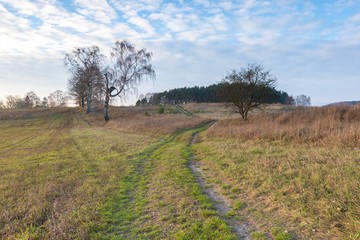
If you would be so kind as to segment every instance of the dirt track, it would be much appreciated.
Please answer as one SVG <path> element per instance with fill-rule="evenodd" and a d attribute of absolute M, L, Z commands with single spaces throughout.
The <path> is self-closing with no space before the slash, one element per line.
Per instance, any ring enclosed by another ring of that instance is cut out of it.
<path fill-rule="evenodd" d="M 243 222 L 237 220 L 232 217 L 228 216 L 228 213 L 232 210 L 228 203 L 224 195 L 216 191 L 212 188 L 206 185 L 206 179 L 203 174 L 201 167 L 197 161 L 195 160 L 195 156 L 193 155 L 189 163 L 189 167 L 194 175 L 197 182 L 203 190 L 206 195 L 213 201 L 216 209 L 221 215 L 225 217 L 228 224 L 233 227 L 240 240 L 241 239 L 246 240 L 252 239 L 249 232 L 253 229 L 247 223 Z M 198 133 L 192 135 L 190 142 L 190 146 L 191 145 L 195 144 Z M 209 127 L 216 123 L 214 122 L 209 123 Z"/>

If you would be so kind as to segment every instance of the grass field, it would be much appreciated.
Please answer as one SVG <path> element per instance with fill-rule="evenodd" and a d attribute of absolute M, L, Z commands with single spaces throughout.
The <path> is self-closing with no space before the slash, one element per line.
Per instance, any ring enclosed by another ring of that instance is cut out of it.
<path fill-rule="evenodd" d="M 56 109 L 15 111 L 5 110 L 1 112 L 0 129 L 1 146 L 0 169 L 1 180 L 0 189 L 0 238 L 5 239 L 162 239 L 191 239 L 204 238 L 217 239 L 221 236 L 225 239 L 236 239 L 233 231 L 214 209 L 210 199 L 203 194 L 187 165 L 191 151 L 188 142 L 194 127 L 204 121 L 203 119 L 183 117 L 177 114 L 173 116 L 155 116 L 149 117 L 143 113 L 135 113 L 126 109 L 112 109 L 114 121 L 108 125 L 104 125 L 97 114 L 86 116 L 78 109 Z M 133 125 L 134 121 L 138 123 L 137 128 Z M 149 129 L 141 129 L 148 125 Z M 155 132 L 156 126 L 159 131 Z"/>
<path fill-rule="evenodd" d="M 218 104 L 191 104 L 179 106 L 118 107 L 110 109 L 111 122 L 104 124 L 101 113 L 86 115 L 79 108 L 18 110 L 0 110 L 0 239 L 235 239 L 239 238 L 227 219 L 233 218 L 249 223 L 255 230 L 251 234 L 254 239 L 359 239 L 360 160 L 360 107 L 316 108 L 286 111 L 278 107 L 267 113 L 256 113 L 245 123 Z M 207 185 L 223 196 L 233 209 L 224 216 L 216 209 L 215 204 L 207 195 L 188 166 L 193 156 L 199 163 Z M 220 120 L 208 129 L 201 126 L 212 117 Z M 196 132 L 201 132 L 192 146 L 188 142 Z"/>
<path fill-rule="evenodd" d="M 257 226 L 265 232 L 270 232 L 276 238 L 277 229 L 287 229 L 295 237 L 303 239 L 360 239 L 360 148 L 360 109 L 358 105 L 354 107 L 334 107 L 312 108 L 280 113 L 266 113 L 255 115 L 246 123 L 242 122 L 237 119 L 224 119 L 203 134 L 196 147 L 196 154 L 207 177 L 209 184 L 228 197 L 233 204 L 241 201 L 245 207 L 239 212 L 250 221 L 255 222 Z"/>

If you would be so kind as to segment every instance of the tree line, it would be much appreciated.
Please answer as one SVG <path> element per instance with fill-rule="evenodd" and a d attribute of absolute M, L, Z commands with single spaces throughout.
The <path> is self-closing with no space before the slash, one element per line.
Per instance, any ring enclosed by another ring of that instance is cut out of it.
<path fill-rule="evenodd" d="M 197 86 L 193 87 L 189 87 L 177 88 L 158 93 L 149 94 L 141 95 L 136 103 L 136 107 L 137 106 L 148 104 L 158 104 L 162 103 L 167 104 L 176 104 L 193 102 L 200 103 L 217 103 L 226 101 L 225 100 L 222 92 L 226 92 L 227 85 L 223 83 L 219 83 L 206 86 L 199 87 Z M 266 87 L 265 92 L 268 96 L 266 102 L 270 104 L 275 103 L 290 105 L 294 104 L 294 98 L 287 93 L 283 91 L 279 91 L 274 88 Z"/>
<path fill-rule="evenodd" d="M 19 109 L 45 108 L 54 107 L 66 107 L 70 98 L 65 91 L 57 90 L 49 94 L 50 95 L 46 97 L 40 98 L 35 92 L 31 91 L 25 94 L 23 98 L 17 95 L 7 95 L 4 102 L 0 100 L 0 108 Z"/>
<path fill-rule="evenodd" d="M 136 104 L 137 106 L 147 104 L 175 104 L 191 102 L 223 102 L 228 103 L 233 107 L 234 111 L 240 114 L 243 120 L 247 121 L 248 114 L 252 109 L 261 108 L 265 105 L 275 103 L 290 105 L 295 105 L 310 106 L 311 103 L 310 98 L 305 95 L 297 96 L 295 99 L 287 93 L 283 91 L 279 91 L 275 89 L 277 78 L 270 73 L 270 70 L 266 70 L 262 65 L 253 63 L 255 64 L 250 64 L 238 70 L 230 70 L 220 83 L 211 85 L 207 87 L 203 87 L 179 88 L 159 93 L 149 94 L 140 98 Z"/>

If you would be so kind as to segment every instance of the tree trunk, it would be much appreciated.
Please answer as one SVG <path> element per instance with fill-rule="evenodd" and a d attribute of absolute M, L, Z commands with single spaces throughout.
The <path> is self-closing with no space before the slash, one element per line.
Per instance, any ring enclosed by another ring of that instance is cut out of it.
<path fill-rule="evenodd" d="M 109 102 L 109 93 L 110 92 L 106 91 L 105 102 L 104 109 L 104 113 L 103 113 L 105 121 L 106 122 L 110 121 L 109 120 L 108 110 Z"/>
<path fill-rule="evenodd" d="M 104 110 L 103 115 L 106 123 L 107 122 L 109 121 L 108 109 L 110 96 L 110 94 L 108 84 L 108 79 L 106 74 L 105 73 L 106 80 L 106 84 L 105 99 Z"/>
<path fill-rule="evenodd" d="M 86 112 L 88 115 L 91 111 L 91 106 L 92 90 L 90 85 L 90 83 L 88 87 L 87 102 L 87 108 Z"/>

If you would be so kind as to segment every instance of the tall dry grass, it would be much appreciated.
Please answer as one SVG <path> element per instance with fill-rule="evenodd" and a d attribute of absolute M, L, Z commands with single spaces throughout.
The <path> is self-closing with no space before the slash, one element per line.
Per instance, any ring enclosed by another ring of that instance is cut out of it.
<path fill-rule="evenodd" d="M 326 145 L 331 144 L 351 146 L 354 147 L 360 145 L 360 105 L 355 106 L 323 107 L 306 108 L 294 111 L 279 113 L 264 113 L 252 115 L 246 123 L 239 118 L 223 119 L 216 126 L 207 132 L 208 137 L 214 136 L 247 139 L 256 139 L 279 140 L 313 143 L 320 145 Z"/>
<path fill-rule="evenodd" d="M 138 132 L 159 135 L 168 134 L 176 131 L 180 129 L 191 128 L 200 124 L 206 120 L 205 118 L 195 117 L 189 117 L 182 114 L 159 114 L 160 106 L 148 106 L 144 107 L 110 107 L 110 121 L 105 124 L 100 113 L 91 116 L 87 119 L 93 118 L 90 121 L 95 124 L 102 124 L 109 128 L 116 129 L 121 129 L 127 131 Z M 164 111 L 174 111 L 171 106 L 166 106 Z"/>
<path fill-rule="evenodd" d="M 229 197 L 231 203 L 232 199 L 245 202 L 247 206 L 241 214 L 256 223 L 258 227 L 266 232 L 271 231 L 272 227 L 277 225 L 284 226 L 301 239 L 359 239 L 360 234 L 359 227 L 360 167 L 359 163 L 360 149 L 360 106 L 351 106 L 304 108 L 289 112 L 271 113 L 267 112 L 252 115 L 246 123 L 239 118 L 223 119 L 209 129 L 204 135 L 200 136 L 201 140 L 196 147 L 196 155 L 206 173 L 206 177 L 212 181 L 215 188 Z"/>

